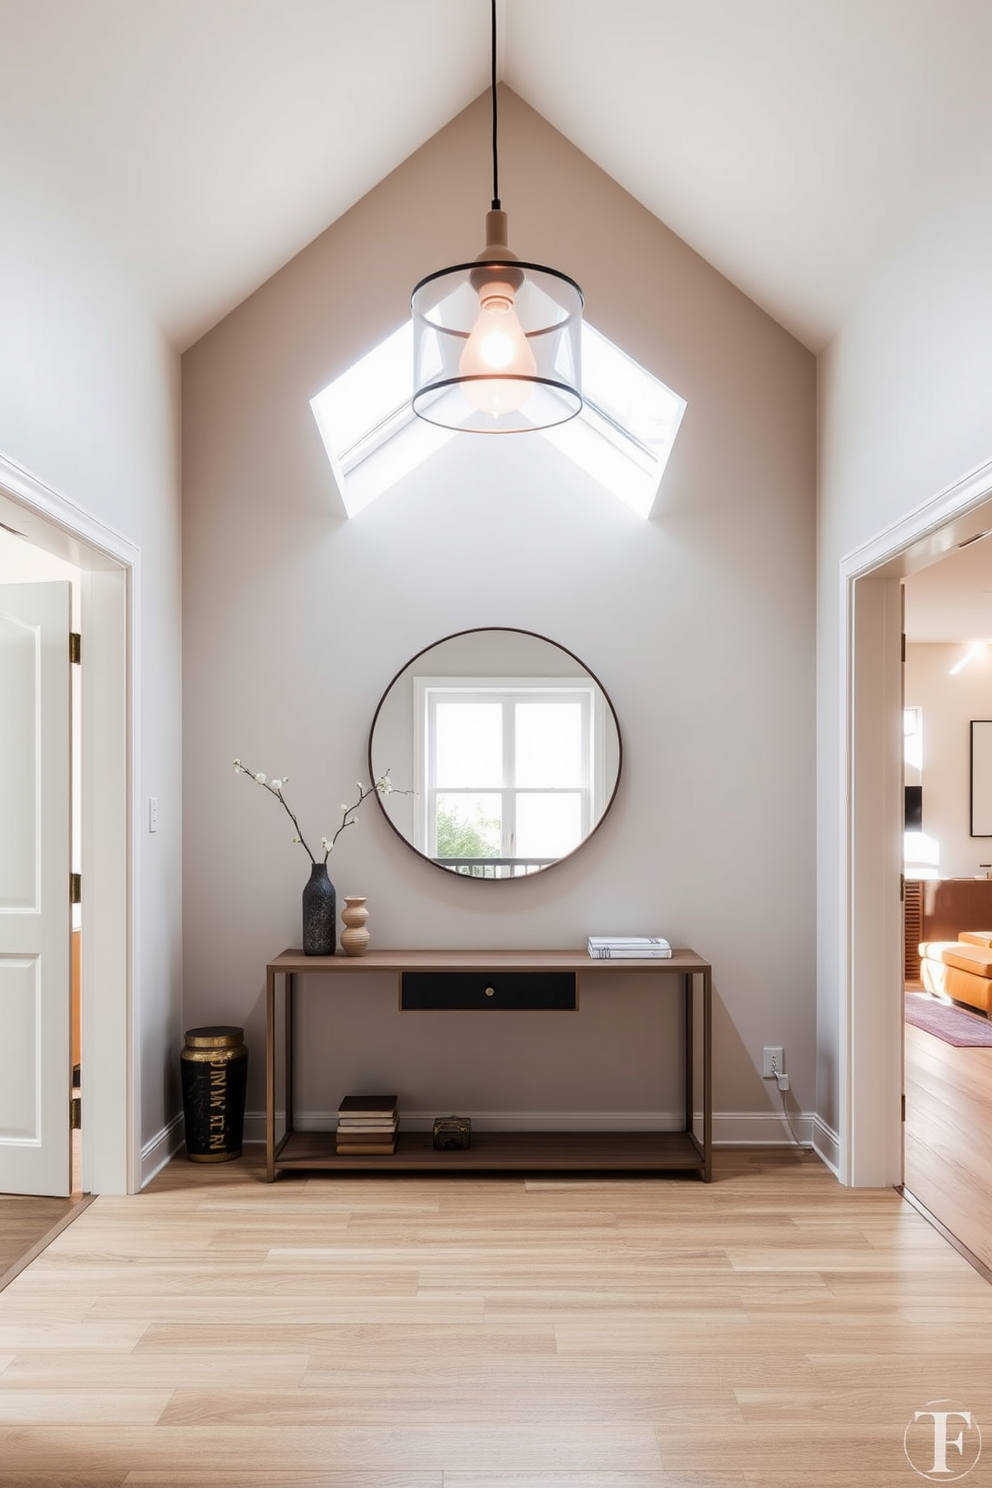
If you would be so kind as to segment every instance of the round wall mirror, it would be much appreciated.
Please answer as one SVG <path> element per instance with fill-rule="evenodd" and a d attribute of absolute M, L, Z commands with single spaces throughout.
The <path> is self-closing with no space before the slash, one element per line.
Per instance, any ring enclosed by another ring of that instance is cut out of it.
<path fill-rule="evenodd" d="M 620 733 L 613 705 L 594 675 L 568 649 L 528 631 L 490 627 L 456 633 L 419 652 L 391 681 L 377 708 L 370 733 L 369 760 L 372 779 L 389 774 L 394 790 L 376 797 L 391 826 L 414 850 L 443 870 L 474 878 L 500 880 L 540 873 L 575 852 L 598 827 L 616 795 L 622 760 Z"/>

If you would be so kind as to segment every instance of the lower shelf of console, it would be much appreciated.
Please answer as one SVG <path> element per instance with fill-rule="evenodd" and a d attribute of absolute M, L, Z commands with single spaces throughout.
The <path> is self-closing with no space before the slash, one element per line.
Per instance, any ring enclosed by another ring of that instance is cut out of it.
<path fill-rule="evenodd" d="M 687 1132 L 474 1132 L 470 1149 L 435 1150 L 429 1132 L 400 1133 L 394 1154 L 365 1156 L 337 1155 L 334 1132 L 292 1132 L 275 1151 L 274 1168 L 351 1171 L 535 1171 L 539 1170 L 634 1171 L 705 1171 L 705 1163 L 700 1144 Z"/>

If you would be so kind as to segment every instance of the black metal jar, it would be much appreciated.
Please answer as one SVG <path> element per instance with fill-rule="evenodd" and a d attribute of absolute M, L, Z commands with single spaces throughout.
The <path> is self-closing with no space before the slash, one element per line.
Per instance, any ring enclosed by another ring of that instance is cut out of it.
<path fill-rule="evenodd" d="M 231 1026 L 209 1026 L 187 1030 L 181 1057 L 181 1069 L 187 1157 L 196 1162 L 223 1162 L 240 1157 L 242 1150 L 248 1059 L 242 1028 Z"/>

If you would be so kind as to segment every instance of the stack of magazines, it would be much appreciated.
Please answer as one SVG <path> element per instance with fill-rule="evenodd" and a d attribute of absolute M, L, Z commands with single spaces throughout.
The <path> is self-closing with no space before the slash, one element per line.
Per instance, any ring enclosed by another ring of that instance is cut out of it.
<path fill-rule="evenodd" d="M 654 959 L 671 958 L 672 952 L 669 942 L 661 937 L 590 937 L 588 939 L 588 954 L 595 959 Z"/>
<path fill-rule="evenodd" d="M 394 1153 L 398 1126 L 397 1096 L 393 1095 L 379 1096 L 348 1095 L 342 1099 L 338 1111 L 336 1151 L 340 1154 L 353 1155 L 388 1155 Z"/>

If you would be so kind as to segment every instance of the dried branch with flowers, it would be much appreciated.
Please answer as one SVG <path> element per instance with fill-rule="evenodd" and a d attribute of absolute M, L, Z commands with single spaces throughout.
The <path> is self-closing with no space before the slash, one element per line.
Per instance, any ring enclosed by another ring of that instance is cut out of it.
<path fill-rule="evenodd" d="M 297 834 L 292 840 L 302 845 L 313 863 L 321 861 L 326 865 L 329 856 L 336 842 L 346 828 L 356 824 L 355 813 L 367 798 L 373 794 L 386 795 L 394 791 L 388 772 L 379 777 L 372 785 L 365 787 L 362 782 L 356 782 L 357 800 L 350 805 L 341 803 L 342 821 L 330 840 L 325 836 L 321 837 L 322 860 L 317 858 L 305 840 L 297 818 L 284 797 L 283 788 L 289 777 L 269 778 L 262 772 L 252 772 L 239 758 L 233 761 L 235 774 L 244 773 L 277 799 L 292 821 Z"/>

